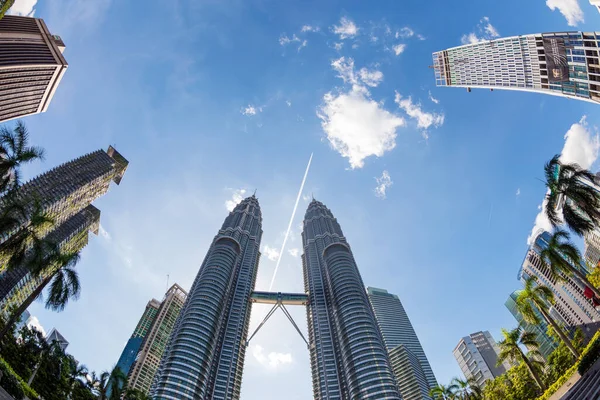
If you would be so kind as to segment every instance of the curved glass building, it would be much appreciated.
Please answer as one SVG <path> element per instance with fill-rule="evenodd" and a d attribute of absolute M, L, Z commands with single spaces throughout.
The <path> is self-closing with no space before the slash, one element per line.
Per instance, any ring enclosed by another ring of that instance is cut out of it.
<path fill-rule="evenodd" d="M 185 304 L 177 321 L 150 392 L 153 399 L 239 399 L 251 308 L 250 297 L 254 288 L 260 254 L 259 250 L 262 233 L 262 218 L 258 200 L 253 196 L 243 200 L 227 217 L 221 229 L 214 239 L 194 281 Z"/>
<path fill-rule="evenodd" d="M 302 237 L 304 253 L 302 257 L 305 285 L 305 289 L 309 297 L 307 312 L 314 399 L 401 399 L 391 369 L 386 348 L 351 250 L 336 219 L 328 208 L 320 202 L 312 200 L 305 215 Z"/>

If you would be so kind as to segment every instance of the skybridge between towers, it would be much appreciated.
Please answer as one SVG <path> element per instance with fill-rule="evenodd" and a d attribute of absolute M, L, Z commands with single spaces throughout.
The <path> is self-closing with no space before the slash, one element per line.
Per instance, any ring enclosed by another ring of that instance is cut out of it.
<path fill-rule="evenodd" d="M 304 341 L 308 347 L 310 347 L 308 342 L 288 311 L 284 305 L 297 305 L 306 306 L 309 302 L 308 295 L 303 293 L 293 293 L 271 292 L 254 291 L 250 298 L 250 303 L 268 304 L 272 304 L 273 306 L 251 336 L 249 338 L 246 342 L 247 347 L 250 341 L 257 333 L 278 308 L 280 308 Z"/>

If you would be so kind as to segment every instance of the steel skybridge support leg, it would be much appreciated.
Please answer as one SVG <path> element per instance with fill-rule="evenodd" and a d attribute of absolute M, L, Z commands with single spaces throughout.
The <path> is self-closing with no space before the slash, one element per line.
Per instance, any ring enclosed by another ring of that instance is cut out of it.
<path fill-rule="evenodd" d="M 276 303 L 256 329 L 254 332 L 246 342 L 246 346 L 248 346 L 250 341 L 256 334 L 260 329 L 273 314 L 280 305 L 280 303 Z"/>
<path fill-rule="evenodd" d="M 290 314 L 283 304 L 281 304 L 281 308 L 286 316 L 292 324 L 296 330 L 305 342 L 306 343 L 308 348 L 310 348 L 310 346 L 308 342 L 304 336 L 301 331 L 298 327 Z"/>

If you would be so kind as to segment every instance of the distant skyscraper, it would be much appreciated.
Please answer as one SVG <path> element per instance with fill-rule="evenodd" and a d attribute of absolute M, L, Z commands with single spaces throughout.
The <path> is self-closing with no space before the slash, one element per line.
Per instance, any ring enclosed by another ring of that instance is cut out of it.
<path fill-rule="evenodd" d="M 555 302 L 552 306 L 551 310 L 551 314 L 558 317 L 569 327 L 573 328 L 579 326 L 583 327 L 585 335 L 589 335 L 589 329 L 588 325 L 596 323 L 600 321 L 600 313 L 595 308 L 591 300 L 584 296 L 585 285 L 574 276 L 565 276 L 564 281 L 559 281 L 553 278 L 547 267 L 543 266 L 539 254 L 542 249 L 546 247 L 550 237 L 549 232 L 542 232 L 536 236 L 534 243 L 527 252 L 526 256 L 518 275 L 518 278 L 523 281 L 530 276 L 534 276 L 538 278 L 538 283 L 546 286 L 551 289 L 554 294 Z"/>
<path fill-rule="evenodd" d="M 520 291 L 514 291 L 509 297 L 505 303 L 507 308 L 515 318 L 519 324 L 525 331 L 530 332 L 536 335 L 536 339 L 539 345 L 539 350 L 543 357 L 546 361 L 548 357 L 557 347 L 557 343 L 547 333 L 547 324 L 544 320 L 539 312 L 537 312 L 541 322 L 539 325 L 531 324 L 526 322 L 522 314 L 518 310 L 516 302 L 519 292 Z"/>
<path fill-rule="evenodd" d="M 412 325 L 402 304 L 397 296 L 389 293 L 383 289 L 368 287 L 367 292 L 388 351 L 390 355 L 391 364 L 399 386 L 403 400 L 413 400 L 430 399 L 428 394 L 430 390 L 438 385 L 430 365 Z"/>
<path fill-rule="evenodd" d="M 145 313 L 146 319 L 142 318 L 137 326 L 141 329 L 137 333 L 139 334 L 146 330 L 141 348 L 133 365 L 130 369 L 128 379 L 128 383 L 129 387 L 148 393 L 176 321 L 185 302 L 187 293 L 175 283 L 167 292 L 157 312 L 153 311 L 154 304 L 150 302 Z M 154 320 L 148 331 L 147 324 L 155 312 Z"/>
<path fill-rule="evenodd" d="M 511 365 L 504 363 L 497 367 L 496 364 L 498 360 L 499 349 L 495 341 L 489 332 L 484 332 L 477 332 L 465 337 L 460 340 L 453 353 L 463 373 L 467 379 L 473 378 L 477 383 L 482 388 L 486 380 L 490 380 L 504 373 Z"/>
<path fill-rule="evenodd" d="M 253 196 L 242 200 L 227 217 L 212 243 L 195 279 L 161 362 L 151 393 L 153 399 L 203 399 L 220 400 L 239 399 L 251 308 L 250 296 L 254 288 L 260 254 L 259 250 L 262 233 L 262 218 L 258 200 Z"/>
<path fill-rule="evenodd" d="M 64 352 L 68 346 L 70 344 L 69 343 L 59 331 L 54 328 L 50 332 L 45 339 L 48 344 L 50 345 L 57 344 L 60 349 Z"/>
<path fill-rule="evenodd" d="M 595 103 L 600 103 L 600 69 L 599 48 L 600 32 L 553 32 L 510 37 L 460 46 L 437 52 L 433 54 L 435 77 L 437 86 L 451 86 L 469 88 L 480 88 L 517 90 L 550 94 L 583 100 Z"/>
<path fill-rule="evenodd" d="M 302 235 L 304 252 L 302 257 L 306 293 L 310 296 L 307 311 L 314 398 L 319 400 L 348 399 L 400 399 L 384 342 L 358 269 L 349 246 L 339 224 L 331 212 L 323 203 L 313 200 L 309 205 L 305 217 Z"/>
<path fill-rule="evenodd" d="M 147 305 L 133 333 L 127 342 L 125 347 L 116 365 L 125 375 L 129 374 L 131 367 L 135 360 L 141 347 L 143 341 L 150 329 L 156 317 L 161 304 L 161 302 L 153 298 Z"/>
<path fill-rule="evenodd" d="M 37 276 L 33 276 L 26 267 L 20 266 L 10 271 L 4 271 L 0 273 L 0 310 L 2 315 L 8 315 L 12 308 L 20 306 L 28 301 L 27 308 L 31 303 L 33 299 L 28 299 L 34 292 L 43 290 L 50 281 L 55 271 L 47 269 Z M 88 206 L 65 221 L 54 230 L 48 234 L 48 239 L 58 244 L 62 252 L 66 253 L 79 251 L 87 245 L 89 231 L 97 234 L 100 220 L 100 211 L 92 205 Z"/>
<path fill-rule="evenodd" d="M 67 68 L 67 63 L 61 52 L 66 48 L 60 37 L 51 34 L 42 19 L 7 15 L 0 19 L 0 122 L 46 111 L 55 92 Z"/>

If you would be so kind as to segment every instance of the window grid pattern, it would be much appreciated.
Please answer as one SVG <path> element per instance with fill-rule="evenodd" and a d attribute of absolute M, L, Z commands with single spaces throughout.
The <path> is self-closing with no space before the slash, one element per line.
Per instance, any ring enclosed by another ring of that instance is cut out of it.
<path fill-rule="evenodd" d="M 508 89 L 539 92 L 576 98 L 594 102 L 600 102 L 600 91 L 599 32 L 556 32 L 504 38 L 456 47 L 433 53 L 433 62 L 434 74 L 437 86 L 453 86 L 475 88 Z M 550 82 L 543 42 L 544 38 L 564 38 L 566 49 L 566 58 L 569 68 L 569 82 Z"/>

